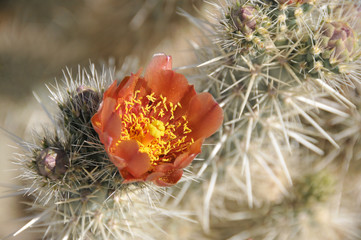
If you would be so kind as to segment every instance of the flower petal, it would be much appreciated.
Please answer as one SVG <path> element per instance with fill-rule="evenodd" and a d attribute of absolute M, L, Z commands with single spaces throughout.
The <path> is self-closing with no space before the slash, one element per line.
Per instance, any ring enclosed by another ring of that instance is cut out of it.
<path fill-rule="evenodd" d="M 191 145 L 189 151 L 182 154 L 177 157 L 174 162 L 174 166 L 177 168 L 184 168 L 188 166 L 193 160 L 201 151 L 201 147 L 203 143 L 204 139 L 202 138 L 194 142 L 195 143 Z"/>
<path fill-rule="evenodd" d="M 171 57 L 163 54 L 159 54 L 154 56 L 147 69 L 146 68 L 145 79 L 147 82 L 149 87 L 156 95 L 166 97 L 168 101 L 176 104 L 181 100 L 186 93 L 190 91 L 193 86 L 189 85 L 187 80 L 184 75 L 175 72 L 171 70 L 172 64 Z"/>
<path fill-rule="evenodd" d="M 219 128 L 223 121 L 223 112 L 220 106 L 216 103 L 211 94 L 207 93 L 202 93 L 193 97 L 190 102 L 187 114 L 189 123 L 189 128 L 193 130 L 190 134 L 195 140 L 201 138 L 206 138 L 212 135 Z"/>
<path fill-rule="evenodd" d="M 95 130 L 99 135 L 100 141 L 104 144 L 108 144 L 109 134 L 105 129 L 110 125 L 107 124 L 111 118 L 111 123 L 117 122 L 116 118 L 119 118 L 119 115 L 115 116 L 112 115 L 114 115 L 113 111 L 116 104 L 116 100 L 111 98 L 106 98 L 103 102 L 100 107 L 100 110 L 92 117 L 91 121 L 93 126 Z M 115 125 L 111 133 L 111 137 L 115 136 L 117 136 L 113 134 L 120 131 L 121 124 L 120 123 Z"/>
<path fill-rule="evenodd" d="M 104 126 L 104 136 L 105 138 L 103 143 L 107 145 L 111 145 L 113 140 L 113 139 L 117 139 L 120 136 L 122 128 L 121 121 L 121 119 L 118 112 L 114 112 L 109 118 Z"/>
<path fill-rule="evenodd" d="M 91 121 L 95 130 L 100 134 L 103 130 L 104 129 L 104 125 L 110 117 L 113 112 L 114 108 L 116 104 L 116 100 L 112 97 L 109 96 L 114 94 L 117 90 L 117 83 L 115 80 L 112 85 L 107 89 L 104 94 L 102 103 L 100 104 L 98 112 L 92 117 Z"/>
<path fill-rule="evenodd" d="M 170 175 L 166 175 L 162 177 L 161 177 L 154 181 L 156 185 L 165 187 L 167 186 L 171 186 L 177 183 L 181 178 L 183 174 L 183 170 L 181 169 L 177 169 L 175 170 L 168 174 Z"/>
<path fill-rule="evenodd" d="M 118 166 L 121 165 L 126 166 L 122 169 L 128 170 L 127 171 L 136 178 L 140 177 L 148 171 L 151 165 L 149 156 L 145 153 L 139 152 L 139 146 L 135 140 L 130 140 L 126 141 L 123 141 L 118 144 L 113 144 L 111 147 L 115 149 L 109 153 L 110 157 L 114 164 Z M 119 159 L 121 159 L 125 162 L 120 162 Z"/>
<path fill-rule="evenodd" d="M 176 120 L 177 119 L 183 116 L 187 111 L 189 107 L 190 100 L 197 94 L 195 90 L 193 85 L 191 85 L 184 94 L 182 98 L 181 98 L 179 102 L 181 106 L 177 108 L 174 114 Z"/>
<path fill-rule="evenodd" d="M 157 79 L 159 74 L 164 71 L 167 70 L 171 70 L 172 68 L 172 60 L 171 56 L 168 56 L 164 54 L 160 53 L 161 54 L 154 54 L 152 59 L 148 66 L 147 67 L 145 73 L 145 80 L 146 78 L 148 82 L 149 79 Z"/>
<path fill-rule="evenodd" d="M 153 92 L 157 95 L 161 95 L 167 98 L 168 101 L 177 104 L 183 97 L 193 86 L 189 85 L 187 79 L 182 75 L 170 70 L 162 72 L 158 74 L 157 78 L 146 78 L 148 85 Z"/>
<path fill-rule="evenodd" d="M 131 76 L 129 77 L 124 78 L 119 85 L 117 90 L 112 97 L 117 98 L 119 104 L 119 99 L 126 99 L 132 96 L 133 96 L 134 92 L 140 78 L 140 71 L 139 71 L 135 74 L 131 74 Z"/>
<path fill-rule="evenodd" d="M 176 159 L 174 163 L 174 165 L 178 167 L 179 168 L 184 168 L 188 166 L 193 160 L 196 156 L 198 154 L 194 154 L 184 153 L 180 155 L 176 158 Z"/>
<path fill-rule="evenodd" d="M 183 170 L 181 169 L 176 168 L 173 164 L 168 163 L 166 164 L 159 165 L 154 169 L 154 173 L 150 174 L 146 180 L 151 181 L 153 181 L 156 185 L 161 186 L 170 186 L 175 184 L 179 181 L 183 174 Z"/>
<path fill-rule="evenodd" d="M 111 98 L 115 98 L 116 96 L 115 97 L 117 90 L 118 92 L 118 86 L 117 81 L 114 81 L 112 84 L 104 93 L 103 99 L 108 99 L 109 97 Z M 124 78 L 123 82 L 125 80 Z"/>
<path fill-rule="evenodd" d="M 153 181 L 153 182 L 160 178 L 161 177 L 165 176 L 165 173 L 161 172 L 152 172 L 154 173 L 149 174 L 145 180 L 148 181 Z"/>
<path fill-rule="evenodd" d="M 143 181 L 147 180 L 146 179 L 146 177 L 142 176 L 137 178 L 133 176 L 126 170 L 119 170 L 120 173 L 123 178 L 124 179 L 122 183 L 124 184 L 129 183 Z"/>

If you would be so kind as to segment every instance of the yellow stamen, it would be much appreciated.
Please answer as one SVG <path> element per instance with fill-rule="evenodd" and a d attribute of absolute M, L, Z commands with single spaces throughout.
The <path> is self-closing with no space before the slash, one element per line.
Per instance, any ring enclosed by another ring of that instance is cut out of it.
<path fill-rule="evenodd" d="M 165 132 L 165 127 L 163 122 L 158 120 L 156 120 L 151 123 L 151 124 L 148 125 L 149 132 L 152 136 L 156 138 L 160 138 L 160 137 L 164 136 Z"/>
<path fill-rule="evenodd" d="M 178 155 L 187 150 L 194 141 L 192 138 L 186 137 L 192 130 L 187 126 L 188 122 L 185 115 L 177 119 L 175 119 L 174 113 L 177 107 L 181 107 L 180 103 L 175 103 L 167 102 L 167 98 L 162 96 L 157 97 L 153 93 L 144 97 L 150 102 L 148 102 L 143 100 L 138 91 L 134 94 L 134 98 L 128 101 L 124 101 L 124 105 L 117 105 L 116 110 L 119 110 L 119 114 L 122 120 L 122 131 L 120 136 L 115 145 L 116 146 L 122 141 L 134 139 L 138 142 L 140 152 L 147 153 L 150 158 L 152 166 L 156 166 L 163 162 L 173 162 Z"/>

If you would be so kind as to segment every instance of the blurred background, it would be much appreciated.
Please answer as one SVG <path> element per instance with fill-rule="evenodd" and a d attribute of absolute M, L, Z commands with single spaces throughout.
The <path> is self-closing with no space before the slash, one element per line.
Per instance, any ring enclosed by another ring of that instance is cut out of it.
<path fill-rule="evenodd" d="M 180 8 L 192 14 L 197 15 L 202 1 L 197 0 L 48 0 L 0 0 L 0 126 L 19 137 L 31 142 L 32 138 L 31 133 L 34 129 L 41 129 L 41 124 L 48 122 L 45 113 L 31 92 L 36 92 L 45 104 L 49 102 L 48 93 L 44 84 L 54 83 L 56 79 L 61 80 L 65 67 L 73 70 L 75 76 L 78 66 L 87 67 L 91 61 L 99 67 L 110 62 L 117 67 L 121 66 L 127 56 L 138 57 L 140 66 L 144 66 L 155 52 L 163 52 L 173 56 L 174 67 L 192 64 L 193 60 L 192 50 L 187 41 L 192 38 L 196 32 L 188 21 L 177 13 Z M 21 197 L 1 197 L 12 193 L 17 186 L 17 177 L 16 165 L 11 163 L 15 153 L 20 151 L 5 133 L 0 132 L 0 239 L 5 238 L 17 230 L 26 223 L 26 208 Z M 41 239 L 36 233 L 27 233 L 11 239 Z"/>

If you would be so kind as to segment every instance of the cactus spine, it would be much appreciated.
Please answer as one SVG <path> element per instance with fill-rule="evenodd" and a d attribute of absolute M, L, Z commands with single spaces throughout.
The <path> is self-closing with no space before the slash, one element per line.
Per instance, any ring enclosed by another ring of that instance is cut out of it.
<path fill-rule="evenodd" d="M 324 231 L 330 239 L 360 239 L 359 222 L 351 212 L 360 210 L 353 204 L 347 204 L 347 198 L 338 197 L 345 191 L 352 192 L 345 185 L 350 173 L 346 171 L 337 171 L 332 161 L 345 146 L 342 137 L 335 135 L 330 124 L 347 122 L 355 108 L 355 102 L 349 95 L 349 88 L 359 86 L 360 58 L 360 37 L 359 20 L 354 18 L 358 13 L 360 4 L 353 1 L 288 1 L 275 0 L 259 1 L 227 0 L 221 4 L 210 4 L 215 10 L 213 15 L 201 20 L 184 13 L 190 20 L 198 25 L 205 36 L 202 43 L 194 44 L 199 63 L 198 69 L 205 77 L 199 89 L 211 92 L 221 104 L 225 112 L 224 125 L 219 135 L 214 135 L 213 140 L 216 147 L 204 153 L 213 159 L 199 165 L 199 171 L 204 171 L 204 188 L 196 190 L 189 185 L 184 185 L 179 197 L 184 199 L 204 194 L 200 204 L 190 207 L 198 212 L 199 228 L 193 232 L 203 233 L 204 239 L 318 239 L 317 231 Z M 347 158 L 340 160 L 346 170 Z M 341 218 L 353 223 L 346 226 Z M 311 222 L 317 223 L 317 228 L 311 227 Z M 332 217 L 322 218 L 329 213 Z M 331 148 L 334 155 L 328 155 Z M 221 143 L 221 147 L 217 149 L 217 143 Z"/>

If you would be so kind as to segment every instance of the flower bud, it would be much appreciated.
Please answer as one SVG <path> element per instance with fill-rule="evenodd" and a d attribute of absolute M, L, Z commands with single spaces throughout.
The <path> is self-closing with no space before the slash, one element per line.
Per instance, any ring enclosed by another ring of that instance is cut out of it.
<path fill-rule="evenodd" d="M 346 63 L 350 61 L 353 56 L 355 55 L 358 48 L 358 42 L 353 30 L 348 24 L 340 21 L 336 21 L 338 22 L 325 23 L 321 30 L 321 46 L 324 50 L 322 57 L 325 59 L 330 59 L 331 64 L 342 62 Z"/>
<path fill-rule="evenodd" d="M 64 175 L 67 170 L 68 166 L 69 160 L 65 151 L 59 149 L 55 149 L 47 148 L 41 151 L 37 157 L 36 160 L 38 171 L 39 174 L 43 176 L 47 177 L 53 180 L 59 179 L 60 177 Z"/>
<path fill-rule="evenodd" d="M 232 17 L 235 24 L 238 30 L 242 32 L 242 33 L 246 35 L 250 34 L 255 31 L 256 27 L 257 21 L 256 22 L 258 12 L 254 7 L 245 5 L 237 9 L 232 12 Z"/>
<path fill-rule="evenodd" d="M 72 103 L 75 109 L 74 109 L 76 113 L 80 114 L 81 113 L 88 112 L 92 112 L 97 110 L 101 100 L 99 95 L 95 91 L 88 87 L 83 85 L 80 85 L 76 90 L 77 94 L 73 97 Z"/>
<path fill-rule="evenodd" d="M 331 16 L 334 17 L 342 19 L 350 24 L 356 35 L 360 36 L 361 34 L 361 9 L 360 5 L 351 1 L 349 2 L 338 2 L 333 5 L 328 6 L 329 10 L 329 13 L 333 15 Z"/>

